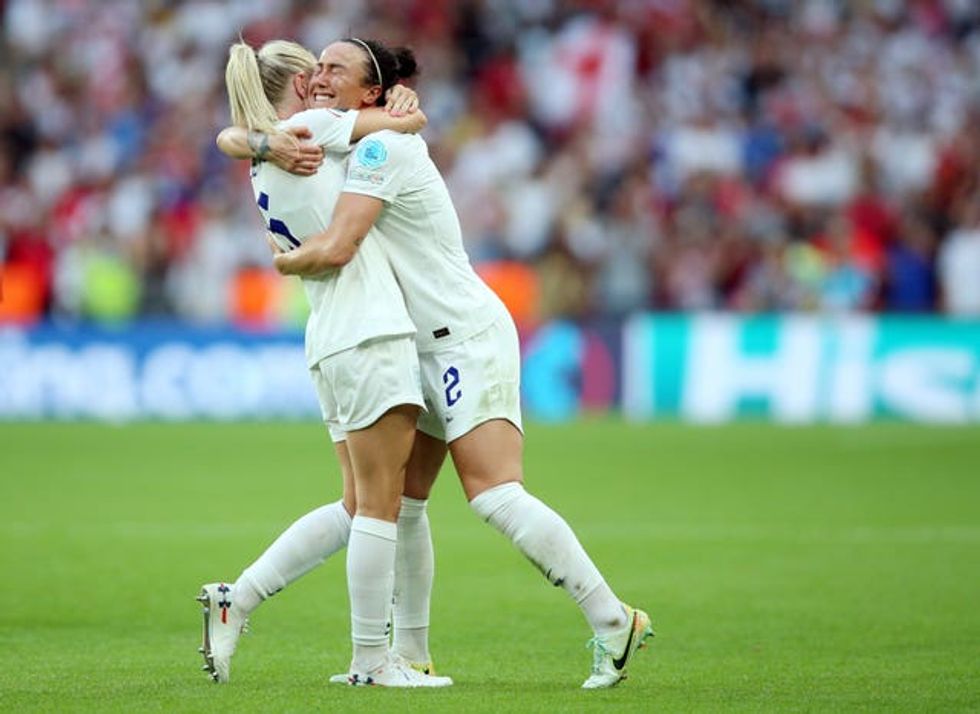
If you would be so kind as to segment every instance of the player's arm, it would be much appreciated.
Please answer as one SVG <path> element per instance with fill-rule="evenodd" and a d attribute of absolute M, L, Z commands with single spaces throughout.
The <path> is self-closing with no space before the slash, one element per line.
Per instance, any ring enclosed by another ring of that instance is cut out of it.
<path fill-rule="evenodd" d="M 305 277 L 318 276 L 332 268 L 342 267 L 352 260 L 362 242 L 378 217 L 384 205 L 380 199 L 356 193 L 342 193 L 335 206 L 331 223 L 327 230 L 308 239 L 300 246 L 288 252 L 278 252 L 274 257 L 274 264 L 280 274 Z"/>
<path fill-rule="evenodd" d="M 275 257 L 274 261 L 279 272 L 289 275 L 316 276 L 331 268 L 341 267 L 350 261 L 387 202 L 393 201 L 405 187 L 416 170 L 414 161 L 419 148 L 409 139 L 388 134 L 381 134 L 364 139 L 348 163 L 348 173 L 344 189 L 335 207 L 331 223 L 327 230 L 306 240 L 301 247 Z"/>
<path fill-rule="evenodd" d="M 247 129 L 243 127 L 225 127 L 218 135 L 216 142 L 219 149 L 231 158 L 240 159 L 268 160 L 278 164 L 277 158 L 295 153 L 294 147 L 300 146 L 307 151 L 322 154 L 322 148 L 300 142 L 312 139 L 312 134 L 307 127 L 293 127 L 284 132 L 266 133 Z M 418 108 L 411 113 L 395 116 L 378 107 L 358 110 L 351 135 L 351 142 L 356 142 L 368 134 L 384 130 L 391 130 L 401 133 L 418 133 L 427 123 L 427 116 Z"/>
<path fill-rule="evenodd" d="M 396 116 L 387 112 L 384 108 L 374 107 L 366 109 L 359 110 L 358 115 L 351 138 L 351 144 L 369 134 L 384 130 L 389 130 L 401 133 L 417 133 L 423 129 L 427 123 L 427 117 L 420 109 L 416 109 L 411 113 Z"/>
<path fill-rule="evenodd" d="M 323 149 L 309 141 L 313 135 L 307 127 L 292 127 L 283 132 L 267 133 L 248 130 L 242 127 L 227 127 L 218 134 L 216 144 L 223 153 L 234 159 L 246 159 L 272 162 L 284 170 L 303 175 L 310 175 L 316 172 L 323 159 Z"/>
<path fill-rule="evenodd" d="M 323 148 L 310 142 L 312 134 L 307 127 L 293 127 L 284 132 L 267 133 L 247 130 L 243 127 L 227 127 L 218 134 L 216 141 L 219 150 L 232 158 L 271 162 L 283 170 L 299 175 L 313 175 L 322 162 Z M 393 114 L 382 108 L 370 108 L 358 111 L 350 138 L 353 143 L 371 133 L 384 130 L 391 130 L 401 133 L 416 133 L 426 126 L 427 118 L 417 106 L 417 96 L 412 90 L 406 89 L 410 94 L 400 93 L 397 99 L 389 99 Z"/>

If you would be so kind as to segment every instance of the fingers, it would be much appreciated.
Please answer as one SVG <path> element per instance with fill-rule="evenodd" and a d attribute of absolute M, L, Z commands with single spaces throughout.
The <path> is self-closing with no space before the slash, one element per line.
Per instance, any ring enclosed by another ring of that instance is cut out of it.
<path fill-rule="evenodd" d="M 271 151 L 269 159 L 281 169 L 297 175 L 308 176 L 316 173 L 323 159 L 324 153 L 322 147 L 299 140 L 290 134 L 288 135 L 277 135 L 274 142 L 270 142 Z"/>
<path fill-rule="evenodd" d="M 392 113 L 395 116 L 399 116 L 413 113 L 419 108 L 419 103 L 417 95 L 407 95 L 395 103 Z"/>
<path fill-rule="evenodd" d="M 286 131 L 298 139 L 303 140 L 307 140 L 312 139 L 312 132 L 306 126 L 299 126 L 295 127 L 291 127 Z"/>
<path fill-rule="evenodd" d="M 389 113 L 394 114 L 394 110 L 396 102 L 397 94 L 394 87 L 387 92 L 386 99 L 385 110 Z"/>
<path fill-rule="evenodd" d="M 419 104 L 417 96 L 404 95 L 390 102 L 391 106 L 389 113 L 393 116 L 401 116 L 413 113 L 418 109 Z"/>
<path fill-rule="evenodd" d="M 294 165 L 288 169 L 289 173 L 301 176 L 311 176 L 317 173 L 319 165 L 306 163 L 299 163 Z"/>
<path fill-rule="evenodd" d="M 386 110 L 393 116 L 400 116 L 413 113 L 419 107 L 418 97 L 416 93 L 411 89 L 403 85 L 396 85 L 390 89 L 386 98 Z"/>
<path fill-rule="evenodd" d="M 321 147 L 309 144 L 304 144 L 299 147 L 299 155 L 296 160 L 297 170 L 302 171 L 304 175 L 309 175 L 315 173 L 322 164 L 324 153 Z"/>
<path fill-rule="evenodd" d="M 301 126 L 288 128 L 286 134 L 271 144 L 272 150 L 272 160 L 281 168 L 297 175 L 308 176 L 316 173 L 323 159 L 323 149 L 319 146 L 309 143 L 313 136 L 312 132 L 306 127 Z"/>
<path fill-rule="evenodd" d="M 314 161 L 318 163 L 322 161 L 324 152 L 322 147 L 312 144 L 299 144 L 297 155 L 299 160 L 305 160 Z"/>
<path fill-rule="evenodd" d="M 268 230 L 265 234 L 266 241 L 270 248 L 274 256 L 280 254 L 284 252 L 276 240 L 274 235 L 270 232 Z"/>
<path fill-rule="evenodd" d="M 290 157 L 290 165 L 287 170 L 294 174 L 308 176 L 316 173 L 323 161 L 323 151 L 321 147 L 308 144 L 303 144 L 298 147 Z"/>

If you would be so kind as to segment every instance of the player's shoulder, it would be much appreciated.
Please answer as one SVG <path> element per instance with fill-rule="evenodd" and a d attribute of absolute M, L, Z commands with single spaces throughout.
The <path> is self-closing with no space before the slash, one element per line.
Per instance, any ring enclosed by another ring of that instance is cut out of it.
<path fill-rule="evenodd" d="M 416 134 L 407 134 L 389 130 L 383 130 L 366 135 L 359 141 L 355 150 L 355 161 L 361 165 L 373 169 L 380 168 L 386 164 L 397 162 L 411 161 L 421 150 L 425 150 L 424 141 Z"/>

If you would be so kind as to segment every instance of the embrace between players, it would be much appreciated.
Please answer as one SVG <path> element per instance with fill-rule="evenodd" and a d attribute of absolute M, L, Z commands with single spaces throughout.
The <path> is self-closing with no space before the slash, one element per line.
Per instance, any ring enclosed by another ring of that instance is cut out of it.
<path fill-rule="evenodd" d="M 428 645 L 433 556 L 426 501 L 448 451 L 472 510 L 504 535 L 551 581 L 571 595 L 592 629 L 593 665 L 584 688 L 609 688 L 625 678 L 628 662 L 652 631 L 648 614 L 623 604 L 611 590 L 563 518 L 523 488 L 519 345 L 515 325 L 502 303 L 473 271 L 464 248 L 458 219 L 446 186 L 417 133 L 426 123 L 414 93 L 398 83 L 417 72 L 411 50 L 389 48 L 376 41 L 349 38 L 327 45 L 318 59 L 295 42 L 273 41 L 256 50 L 241 41 L 231 47 L 225 76 L 234 126 L 221 131 L 217 145 L 231 157 L 252 160 L 251 181 L 278 272 L 301 277 L 311 306 L 305 338 L 306 362 L 343 472 L 344 498 L 300 517 L 232 583 L 207 583 L 198 598 L 204 606 L 203 665 L 216 682 L 229 681 L 231 660 L 247 618 L 262 602 L 346 546 L 353 654 L 349 671 L 330 680 L 349 684 L 400 687 L 451 686 L 451 678 L 435 674 Z"/>

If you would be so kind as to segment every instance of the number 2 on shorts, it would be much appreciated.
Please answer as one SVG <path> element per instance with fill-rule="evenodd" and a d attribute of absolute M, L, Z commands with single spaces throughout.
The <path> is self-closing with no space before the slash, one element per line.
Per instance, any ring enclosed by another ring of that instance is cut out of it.
<path fill-rule="evenodd" d="M 461 398 L 461 391 L 458 387 L 460 380 L 459 371 L 454 366 L 450 366 L 442 375 L 442 380 L 445 386 L 445 394 L 447 406 L 451 407 Z"/>

